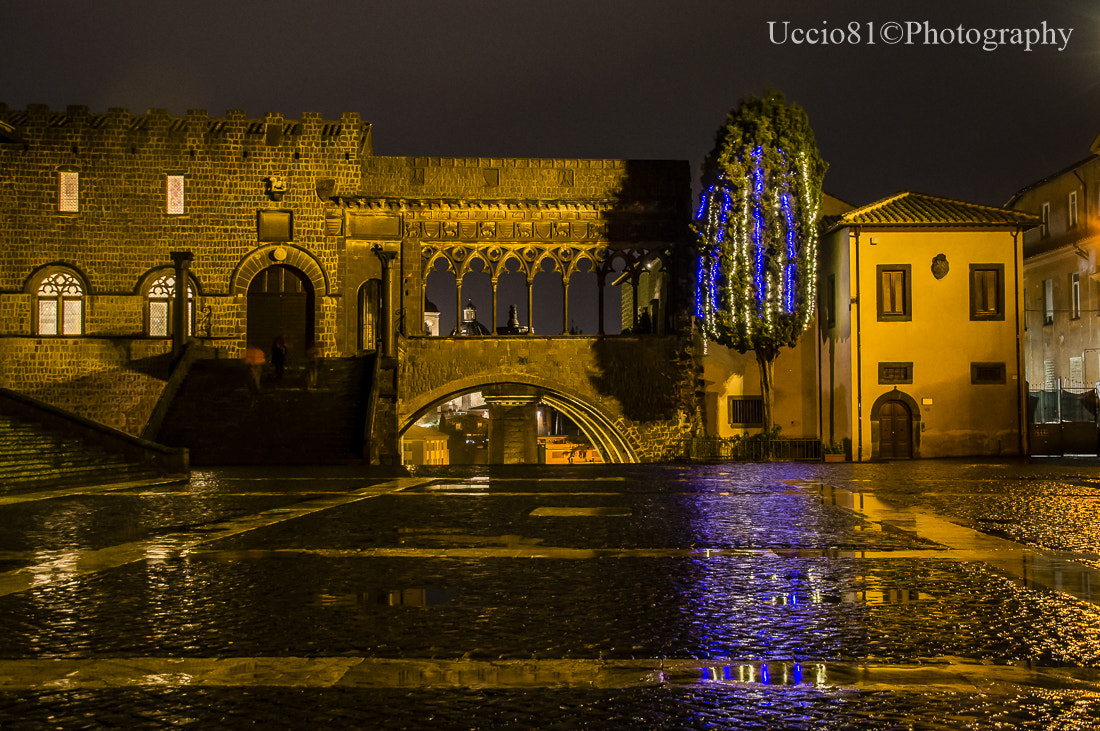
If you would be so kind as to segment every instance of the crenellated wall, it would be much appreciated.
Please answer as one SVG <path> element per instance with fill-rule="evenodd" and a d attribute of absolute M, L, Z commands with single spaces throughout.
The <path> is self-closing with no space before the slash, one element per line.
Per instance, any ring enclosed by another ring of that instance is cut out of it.
<path fill-rule="evenodd" d="M 154 109 L 139 115 L 120 108 L 97 114 L 77 105 L 58 112 L 40 105 L 12 111 L 0 103 L 0 119 L 17 129 L 19 142 L 0 144 L 0 384 L 138 434 L 140 417 L 107 418 L 114 402 L 135 400 L 145 405 L 162 381 L 157 375 L 140 374 L 129 352 L 167 352 L 171 340 L 146 336 L 146 300 L 141 286 L 153 276 L 171 272 L 170 251 L 185 250 L 194 254 L 190 270 L 195 286 L 196 335 L 234 357 L 244 351 L 247 320 L 244 292 L 234 286 L 234 272 L 262 249 L 274 251 L 273 241 L 261 241 L 258 220 L 260 211 L 290 211 L 292 235 L 276 242 L 283 250 L 263 261 L 305 260 L 326 273 L 324 290 L 315 292 L 315 335 L 330 353 L 336 350 L 339 284 L 343 253 L 341 230 L 329 223 L 338 209 L 329 196 L 359 188 L 362 155 L 370 151 L 370 127 L 353 112 L 331 121 L 310 113 L 295 121 L 274 113 L 255 119 L 236 109 L 217 119 L 198 109 L 181 116 Z M 82 336 L 78 338 L 38 337 L 35 324 L 35 288 L 44 271 L 73 271 L 84 287 Z M 79 210 L 67 213 L 59 207 L 59 173 L 79 174 Z M 184 208 L 181 215 L 167 212 L 167 176 L 184 176 Z M 283 192 L 271 189 L 273 179 L 286 184 Z M 96 389 L 72 387 L 74 383 L 96 383 Z M 140 382 L 141 396 L 129 395 Z"/>

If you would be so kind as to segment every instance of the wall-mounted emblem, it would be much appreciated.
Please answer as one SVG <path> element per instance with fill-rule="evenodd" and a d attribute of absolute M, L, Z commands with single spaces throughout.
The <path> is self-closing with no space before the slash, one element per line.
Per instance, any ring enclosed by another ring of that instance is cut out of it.
<path fill-rule="evenodd" d="M 934 276 L 938 280 L 942 279 L 949 273 L 949 264 L 944 253 L 940 253 L 932 260 L 931 270 Z"/>
<path fill-rule="evenodd" d="M 266 191 L 266 193 L 270 199 L 277 202 L 282 200 L 287 191 L 288 187 L 286 179 L 279 176 L 271 176 L 264 179 Z"/>

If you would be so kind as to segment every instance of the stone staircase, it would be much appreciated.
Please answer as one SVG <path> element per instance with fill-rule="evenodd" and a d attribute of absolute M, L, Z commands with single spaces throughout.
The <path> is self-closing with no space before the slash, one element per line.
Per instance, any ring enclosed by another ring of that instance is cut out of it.
<path fill-rule="evenodd" d="M 344 464 L 362 459 L 364 420 L 369 392 L 370 357 L 322 359 L 316 388 L 307 389 L 305 368 L 288 368 L 281 382 L 265 372 L 259 391 L 253 386 L 247 366 L 235 360 L 198 359 L 194 362 L 167 411 L 156 440 L 164 445 L 188 447 L 192 465 L 279 464 Z"/>
<path fill-rule="evenodd" d="M 0 493 L 42 487 L 100 484 L 104 485 L 162 477 L 163 471 L 152 465 L 141 463 L 122 453 L 110 451 L 84 439 L 53 430 L 36 421 L 0 413 Z"/>

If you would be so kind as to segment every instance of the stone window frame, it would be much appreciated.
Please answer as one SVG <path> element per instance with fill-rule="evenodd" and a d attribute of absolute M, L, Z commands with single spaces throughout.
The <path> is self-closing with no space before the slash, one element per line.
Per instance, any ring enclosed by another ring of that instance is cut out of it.
<path fill-rule="evenodd" d="M 882 264 L 876 266 L 877 319 L 881 322 L 900 322 L 912 320 L 912 277 L 910 264 Z M 902 298 L 902 312 L 886 312 L 886 293 L 883 286 L 883 275 L 887 272 L 897 272 L 901 274 L 903 291 Z"/>
<path fill-rule="evenodd" d="M 57 210 L 61 213 L 75 214 L 80 212 L 80 172 L 70 166 L 57 169 Z"/>
<path fill-rule="evenodd" d="M 86 310 L 85 301 L 89 291 L 85 278 L 73 268 L 61 265 L 50 265 L 43 268 L 32 277 L 28 284 L 28 291 L 32 294 L 33 308 L 32 318 L 34 332 L 37 337 L 78 337 L 86 334 Z M 44 305 L 52 305 L 53 326 L 48 330 L 44 328 L 43 316 L 45 312 Z M 75 319 L 75 327 L 71 326 Z"/>
<path fill-rule="evenodd" d="M 969 266 L 970 312 L 970 321 L 1003 321 L 1005 317 L 1005 280 L 1004 273 L 1005 265 L 1001 263 L 973 263 Z M 995 287 L 996 302 L 991 310 L 987 303 L 982 307 L 981 289 L 978 285 L 978 280 L 991 271 L 996 280 Z"/>
<path fill-rule="evenodd" d="M 878 380 L 880 384 L 913 384 L 913 362 L 878 362 Z"/>
<path fill-rule="evenodd" d="M 179 216 L 186 215 L 186 177 L 184 173 L 173 171 L 165 172 L 165 213 L 170 216 Z M 174 185 L 178 185 L 178 192 L 174 190 Z M 178 207 L 173 206 L 178 203 Z"/>
<path fill-rule="evenodd" d="M 971 385 L 1003 385 L 1007 383 L 1007 371 L 1005 362 L 971 362 Z"/>
<path fill-rule="evenodd" d="M 173 313 L 175 297 L 175 269 L 168 268 L 155 270 L 147 275 L 141 289 L 143 303 L 145 335 L 150 338 L 172 338 Z M 195 281 L 189 277 L 188 288 L 188 306 L 186 331 L 188 336 L 194 336 L 196 320 L 196 297 L 197 289 Z M 162 310 L 165 326 L 163 333 L 154 332 L 154 308 Z M 171 280 L 170 284 L 165 280 Z"/>

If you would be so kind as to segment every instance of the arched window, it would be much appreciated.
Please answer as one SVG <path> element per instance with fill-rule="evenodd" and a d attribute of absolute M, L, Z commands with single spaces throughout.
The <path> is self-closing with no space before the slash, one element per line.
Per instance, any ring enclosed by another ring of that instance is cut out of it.
<path fill-rule="evenodd" d="M 83 305 L 84 288 L 81 282 L 73 274 L 63 271 L 58 271 L 47 275 L 41 280 L 36 291 L 37 307 L 36 321 L 38 335 L 82 335 L 84 330 L 83 323 L 84 318 Z"/>
<path fill-rule="evenodd" d="M 159 277 L 149 284 L 146 294 L 146 308 L 147 334 L 152 337 L 167 337 L 171 335 L 172 329 L 172 314 L 174 309 L 175 287 L 175 275 L 170 273 Z M 194 289 L 189 282 L 185 330 L 188 335 L 194 335 Z"/>

